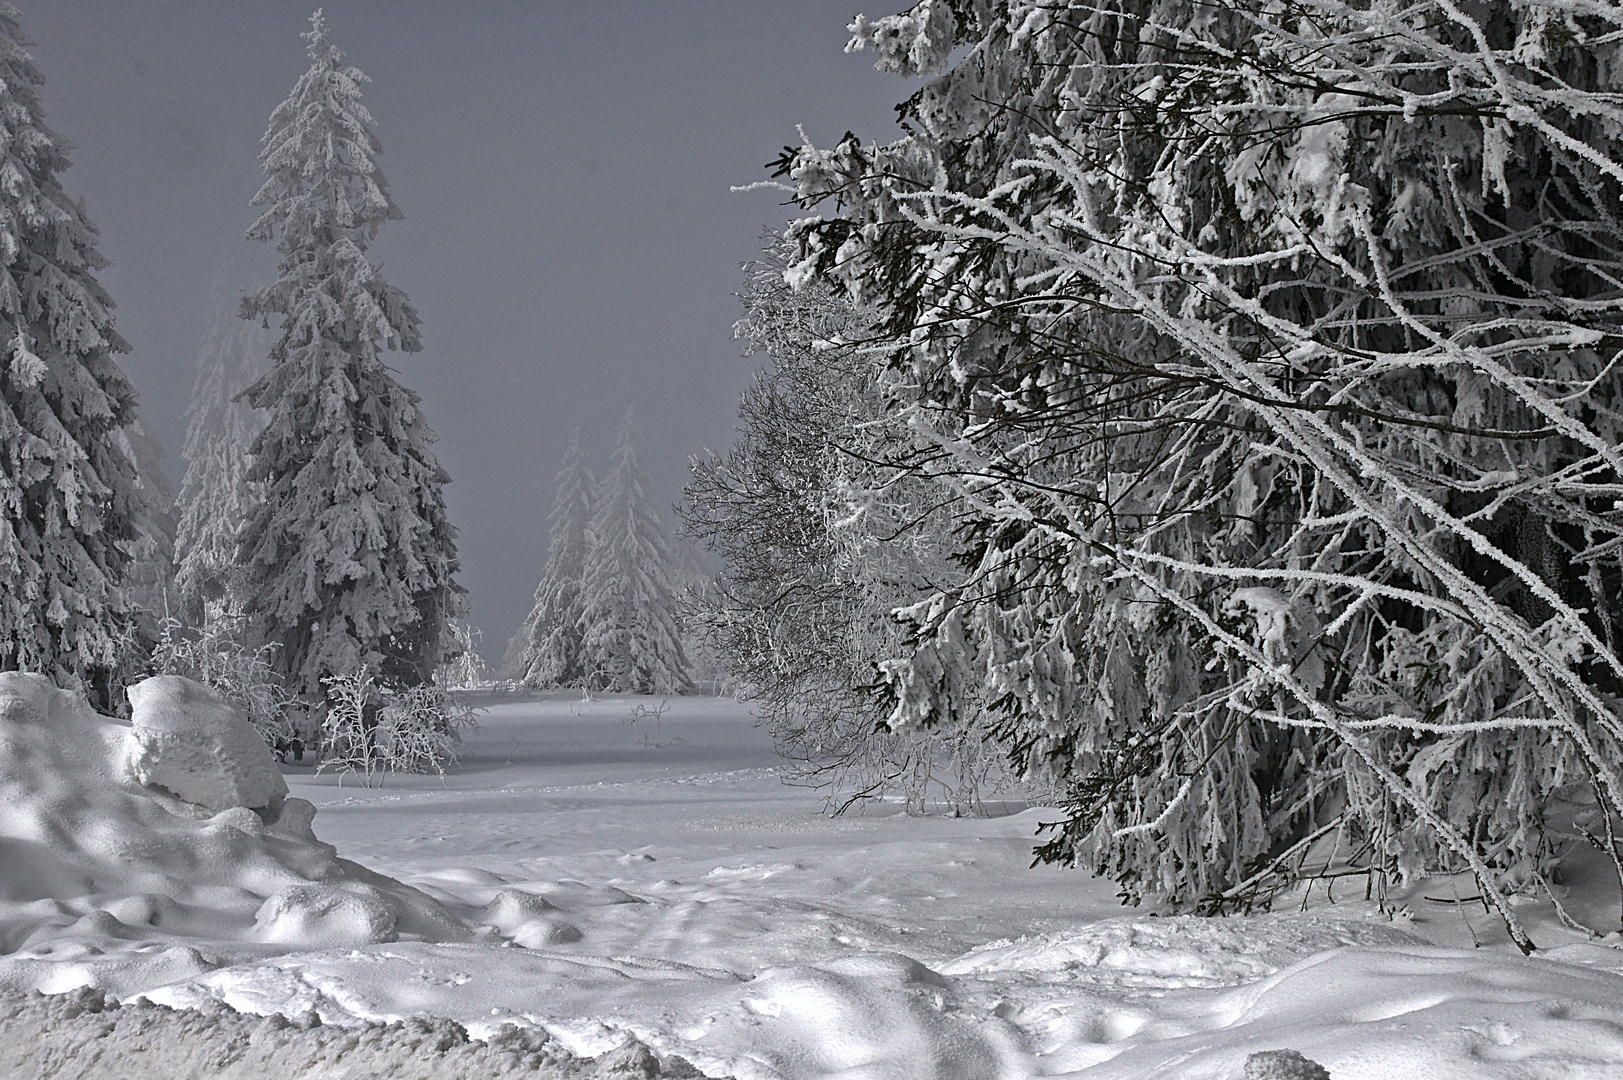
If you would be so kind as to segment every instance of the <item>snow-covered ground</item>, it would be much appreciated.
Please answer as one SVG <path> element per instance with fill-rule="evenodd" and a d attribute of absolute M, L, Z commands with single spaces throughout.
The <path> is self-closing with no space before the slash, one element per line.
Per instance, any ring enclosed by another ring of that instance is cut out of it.
<path fill-rule="evenodd" d="M 494 699 L 449 777 L 392 778 L 380 790 L 290 767 L 282 809 L 189 811 L 120 775 L 129 729 L 80 715 L 27 717 L 0 707 L 0 986 L 61 992 L 85 985 L 166 1005 L 282 1016 L 421 1042 L 429 1028 L 379 1028 L 415 1017 L 451 1018 L 499 1048 L 531 1034 L 586 1057 L 617 1051 L 633 1036 L 669 1063 L 678 1055 L 709 1075 L 754 1080 L 997 1080 L 1043 1076 L 1236 1079 L 1253 1051 L 1290 1047 L 1327 1066 L 1333 1078 L 1579 1078 L 1623 1075 L 1623 953 L 1561 929 L 1544 904 L 1523 908 L 1542 955 L 1523 959 L 1460 883 L 1430 882 L 1394 922 L 1349 885 L 1336 903 L 1251 918 L 1204 920 L 1119 908 L 1110 885 L 1072 871 L 1028 867 L 1039 809 L 971 819 L 905 817 L 889 805 L 830 819 L 818 794 L 782 785 L 770 742 L 739 704 L 703 698 L 673 699 L 656 722 L 657 700 L 560 696 L 534 701 Z M 1569 901 L 1573 914 L 1615 926 L 1617 911 L 1578 889 Z M 316 806 L 314 831 L 337 858 L 302 832 L 302 799 Z"/>

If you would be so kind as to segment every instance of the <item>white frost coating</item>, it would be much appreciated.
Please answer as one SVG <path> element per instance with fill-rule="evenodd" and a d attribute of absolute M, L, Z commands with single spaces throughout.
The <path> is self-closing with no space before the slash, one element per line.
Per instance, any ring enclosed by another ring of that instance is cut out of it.
<path fill-rule="evenodd" d="M 271 752 L 240 709 L 207 687 L 178 675 L 158 675 L 129 687 L 126 692 L 132 707 L 132 723 L 125 764 L 130 776 L 140 783 L 160 787 L 188 802 L 219 812 L 230 808 L 277 809 L 289 792 Z"/>
<path fill-rule="evenodd" d="M 1287 635 L 1290 629 L 1292 606 L 1291 601 L 1275 589 L 1263 587 L 1237 589 L 1225 609 L 1235 611 L 1246 609 L 1256 618 L 1258 643 L 1267 659 L 1277 663 L 1288 659 Z"/>
<path fill-rule="evenodd" d="M 871 49 L 877 53 L 876 70 L 887 71 L 907 76 L 927 76 L 939 72 L 950 57 L 957 23 L 949 4 L 938 0 L 923 0 L 908 10 L 899 14 L 871 20 L 859 14 L 847 29 L 853 35 L 846 48 L 847 53 Z"/>

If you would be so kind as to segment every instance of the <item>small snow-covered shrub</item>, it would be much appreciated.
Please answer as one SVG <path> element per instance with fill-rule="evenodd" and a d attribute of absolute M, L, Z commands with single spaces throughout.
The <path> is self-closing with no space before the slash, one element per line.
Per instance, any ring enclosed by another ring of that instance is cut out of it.
<path fill-rule="evenodd" d="M 165 619 L 151 659 L 152 674 L 183 676 L 211 688 L 244 710 L 250 723 L 272 749 L 282 753 L 302 734 L 288 716 L 290 709 L 299 709 L 302 703 L 289 691 L 269 662 L 274 646 L 251 650 L 244 645 L 223 617 L 206 617 L 201 627 L 189 628 L 173 617 Z"/>
<path fill-rule="evenodd" d="M 390 694 L 380 716 L 377 741 L 389 770 L 417 773 L 438 772 L 443 778 L 445 767 L 456 760 L 455 747 L 460 744 L 462 730 L 476 730 L 475 711 L 458 695 L 434 685 L 426 684 Z"/>
<path fill-rule="evenodd" d="M 350 675 L 332 676 L 324 680 L 327 690 L 327 706 L 321 729 L 323 757 L 316 770 L 336 769 L 342 775 L 360 773 L 366 786 L 372 786 L 372 780 L 382 764 L 375 750 L 374 730 L 376 725 L 374 697 L 377 688 L 370 674 L 363 669 Z"/>
<path fill-rule="evenodd" d="M 476 730 L 475 711 L 459 696 L 429 683 L 401 690 L 382 687 L 364 666 L 359 672 L 324 679 L 328 692 L 327 711 L 322 725 L 323 759 L 317 770 L 335 769 L 342 774 L 360 774 L 367 787 L 383 774 L 397 772 L 420 773 L 436 772 L 443 777 L 446 766 L 456 761 L 455 749 L 464 730 Z"/>

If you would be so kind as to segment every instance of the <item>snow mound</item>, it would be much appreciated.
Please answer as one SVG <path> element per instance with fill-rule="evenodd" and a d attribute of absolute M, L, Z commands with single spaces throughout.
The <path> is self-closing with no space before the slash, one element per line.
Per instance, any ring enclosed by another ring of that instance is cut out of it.
<path fill-rule="evenodd" d="M 316 809 L 306 800 L 289 798 L 278 774 L 273 785 L 260 768 L 274 763 L 256 735 L 237 758 L 238 742 L 213 702 L 177 681 L 150 680 L 132 689 L 138 726 L 95 715 L 81 695 L 57 689 L 44 675 L 0 672 L 0 988 L 65 990 L 90 984 L 120 992 L 151 986 L 154 970 L 184 978 L 227 962 L 232 952 L 262 955 L 268 945 L 359 943 L 398 938 L 466 942 L 474 934 L 427 894 L 338 857 L 310 828 Z M 216 732 L 190 755 L 172 740 L 141 741 L 139 733 L 205 732 Z M 158 749 L 150 759 L 162 784 L 145 783 L 130 766 L 136 746 Z M 231 805 L 212 811 L 229 791 L 260 806 Z M 188 947 L 192 941 L 208 941 L 209 959 Z"/>
<path fill-rule="evenodd" d="M 499 891 L 486 908 L 486 922 L 499 930 L 517 944 L 533 950 L 581 941 L 584 935 L 578 926 L 559 917 L 559 909 L 542 896 L 516 889 L 506 889 Z"/>
<path fill-rule="evenodd" d="M 1320 1065 L 1295 1051 L 1286 1049 L 1253 1053 L 1246 1059 L 1244 1080 L 1330 1080 L 1328 1072 Z"/>
<path fill-rule="evenodd" d="M 516 889 L 503 889 L 497 893 L 486 908 L 487 921 L 505 933 L 511 933 L 521 925 L 534 919 L 547 917 L 558 913 L 558 908 L 542 896 Z"/>
<path fill-rule="evenodd" d="M 539 950 L 554 946 L 577 943 L 583 940 L 585 934 L 576 924 L 561 919 L 538 919 L 524 923 L 510 935 L 514 943 L 529 949 Z"/>
<path fill-rule="evenodd" d="M 347 882 L 337 886 L 319 885 L 300 885 L 282 890 L 266 900 L 256 914 L 255 937 L 260 941 L 297 945 L 310 948 L 355 946 L 395 940 L 397 909 L 380 890 L 366 885 Z"/>
<path fill-rule="evenodd" d="M 987 943 L 941 966 L 941 973 L 956 976 L 986 976 L 1019 973 L 1037 981 L 1058 983 L 1081 981 L 1157 989 L 1230 987 L 1257 981 L 1309 955 L 1346 946 L 1400 946 L 1420 944 L 1418 938 L 1385 924 L 1299 916 L 1263 915 L 1241 918 L 1205 918 L 1193 916 L 1116 918 L 1061 932 Z"/>
<path fill-rule="evenodd" d="M 769 969 L 738 986 L 715 993 L 705 1021 L 682 1034 L 690 1041 L 682 1048 L 699 1066 L 729 1068 L 742 1076 L 782 1078 L 895 1078 L 928 1077 L 938 1080 L 988 1080 L 1037 1075 L 1028 1069 L 1011 1028 L 995 1017 L 987 1024 L 965 1010 L 951 981 L 911 957 L 895 953 L 866 953 L 808 965 Z"/>
<path fill-rule="evenodd" d="M 177 675 L 158 675 L 129 687 L 126 692 L 132 707 L 132 729 L 129 734 L 126 768 L 138 783 L 160 787 L 187 801 L 217 812 L 235 807 L 277 809 L 289 793 L 270 750 L 239 708 L 206 686 Z"/>

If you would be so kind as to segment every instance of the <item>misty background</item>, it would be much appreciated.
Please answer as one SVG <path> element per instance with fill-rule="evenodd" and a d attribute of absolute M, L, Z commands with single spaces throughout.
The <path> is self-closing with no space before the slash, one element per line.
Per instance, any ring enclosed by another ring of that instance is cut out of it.
<path fill-rule="evenodd" d="M 765 164 L 804 129 L 821 146 L 852 129 L 866 140 L 895 137 L 894 104 L 912 88 L 872 69 L 872 55 L 842 53 L 853 14 L 889 14 L 899 1 L 863 8 L 858 0 L 709 0 L 705 2 L 555 2 L 551 0 L 340 0 L 323 4 L 335 45 L 374 81 L 363 90 L 384 148 L 380 163 L 406 219 L 388 224 L 371 253 L 387 279 L 411 296 L 424 320 L 424 352 L 388 354 L 439 437 L 435 452 L 454 480 L 446 491 L 474 622 L 486 632 L 482 651 L 494 662 L 528 610 L 545 558 L 554 473 L 577 425 L 601 472 L 627 406 L 636 405 L 639 456 L 669 531 L 691 454 L 730 444 L 737 397 L 762 358 L 744 359 L 731 336 L 743 263 L 759 255 L 761 232 L 798 215 L 773 192 L 730 193 L 729 187 L 766 179 Z M 134 349 L 120 361 L 141 394 L 140 416 L 168 453 L 164 467 L 178 487 L 186 407 L 216 271 L 228 259 L 256 285 L 272 279 L 275 249 L 241 238 L 259 211 L 248 204 L 262 181 L 257 152 L 270 112 L 309 65 L 304 42 L 312 0 L 20 0 L 22 24 L 46 80 L 45 122 L 77 147 L 63 183 L 101 229 L 100 249 L 114 264 L 99 276 L 116 303 L 117 328 Z"/>

